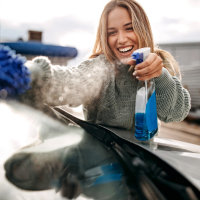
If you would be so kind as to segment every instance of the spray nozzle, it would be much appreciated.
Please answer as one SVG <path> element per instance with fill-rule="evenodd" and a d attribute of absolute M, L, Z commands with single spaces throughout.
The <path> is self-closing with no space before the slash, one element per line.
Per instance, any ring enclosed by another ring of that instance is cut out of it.
<path fill-rule="evenodd" d="M 133 52 L 132 57 L 134 59 L 143 59 L 143 53 Z"/>
<path fill-rule="evenodd" d="M 144 61 L 145 59 L 146 61 L 146 59 L 150 53 L 150 48 L 148 47 L 144 47 L 146 48 L 142 48 L 137 50 L 132 53 L 132 58 L 136 60 L 136 65 Z"/>

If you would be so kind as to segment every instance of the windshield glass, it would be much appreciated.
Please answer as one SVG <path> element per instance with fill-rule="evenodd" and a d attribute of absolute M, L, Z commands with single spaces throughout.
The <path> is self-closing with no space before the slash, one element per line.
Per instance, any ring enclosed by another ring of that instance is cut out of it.
<path fill-rule="evenodd" d="M 200 1 L 191 0 L 187 1 L 179 1 L 170 0 L 166 1 L 152 0 L 111 0 L 112 6 L 105 7 L 110 0 L 61 0 L 56 1 L 38 0 L 33 1 L 21 0 L 1 0 L 0 5 L 0 167 L 0 200 L 43 199 L 57 200 L 70 199 L 106 199 L 110 200 L 137 199 L 150 199 L 148 195 L 153 199 L 198 199 L 200 188 L 200 177 L 199 173 L 200 161 L 200 46 L 199 22 L 200 16 Z M 139 69 L 135 65 L 144 63 L 148 56 L 154 65 L 147 65 L 146 69 Z M 144 136 L 146 121 L 152 129 L 151 138 L 148 129 Z M 175 73 L 180 68 L 182 79 Z M 149 48 L 148 53 L 144 51 L 137 54 L 143 48 Z M 145 107 L 151 96 L 152 103 Z M 139 56 L 137 60 L 133 56 L 134 52 Z M 140 88 L 141 98 L 136 95 Z M 132 5 L 131 9 L 127 8 L 128 2 Z M 136 135 L 135 127 L 139 128 Z M 148 112 L 148 121 L 145 116 Z M 155 123 L 152 127 L 152 118 Z M 137 125 L 136 115 L 139 119 Z M 149 79 L 142 80 L 145 76 Z"/>

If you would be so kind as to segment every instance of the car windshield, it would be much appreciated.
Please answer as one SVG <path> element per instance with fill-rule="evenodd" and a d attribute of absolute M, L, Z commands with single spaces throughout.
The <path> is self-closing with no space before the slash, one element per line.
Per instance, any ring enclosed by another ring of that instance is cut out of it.
<path fill-rule="evenodd" d="M 65 198 L 72 199 L 128 199 L 132 198 L 143 199 L 148 199 L 149 193 L 145 190 L 151 191 L 153 197 L 162 198 L 166 197 L 171 198 L 166 191 L 172 192 L 171 195 L 182 198 L 178 192 L 180 186 L 185 192 L 188 187 L 192 192 L 187 194 L 187 199 L 192 199 L 191 194 L 196 197 L 198 190 L 196 186 L 186 178 L 174 170 L 177 167 L 172 164 L 173 167 L 167 170 L 165 168 L 172 158 L 168 153 L 175 149 L 164 150 L 165 154 L 159 157 L 168 157 L 167 163 L 162 161 L 156 155 L 162 154 L 163 149 L 158 147 L 161 142 L 154 142 L 149 145 L 140 143 L 136 145 L 127 141 L 122 142 L 121 138 L 117 138 L 108 131 L 109 137 L 101 137 L 108 129 L 100 127 L 90 127 L 87 131 L 79 126 L 70 123 L 67 125 L 59 120 L 54 119 L 44 114 L 39 111 L 15 101 L 0 101 L 1 112 L 0 117 L 2 123 L 0 132 L 6 136 L 4 141 L 1 140 L 0 150 L 6 149 L 1 159 L 1 176 L 2 188 L 1 197 L 7 197 L 3 199 L 12 199 L 17 196 L 22 199 L 61 199 Z M 175 184 L 177 187 L 173 193 L 167 184 Z M 165 190 L 159 185 L 163 182 Z M 178 180 L 173 178 L 173 174 L 177 176 Z M 17 133 L 21 132 L 21 138 Z M 151 154 L 152 150 L 156 154 Z M 177 157 L 177 161 L 181 160 Z M 189 168 L 187 172 L 191 172 Z"/>
<path fill-rule="evenodd" d="M 4 152 L 1 162 L 1 178 L 2 186 L 1 199 L 14 199 L 16 196 L 23 199 L 61 199 L 64 197 L 82 199 L 116 199 L 120 197 L 120 199 L 127 199 L 129 195 L 126 183 L 123 177 L 123 170 L 115 155 L 98 141 L 84 131 L 83 129 L 76 126 L 65 126 L 65 124 L 43 115 L 35 110 L 19 104 L 14 103 L 8 104 L 5 102 L 1 102 L 0 107 L 4 114 L 0 116 L 1 122 L 1 133 L 6 135 L 5 140 L 1 142 L 1 152 Z M 4 169 L 6 172 L 6 176 L 4 176 Z M 17 135 L 20 131 L 21 136 Z"/>
<path fill-rule="evenodd" d="M 62 200 L 66 199 L 91 200 L 152 200 L 156 199 L 163 200 L 179 199 L 190 200 L 200 200 L 200 59 L 200 1 L 190 0 L 186 1 L 132 0 L 60 0 L 56 1 L 42 0 L 29 1 L 25 0 L 0 0 L 0 7 L 0 172 L 0 200 Z M 146 60 L 150 55 L 157 59 L 151 59 L 153 66 L 147 60 L 145 69 L 139 70 L 136 65 Z M 106 5 L 113 5 L 106 10 Z"/>

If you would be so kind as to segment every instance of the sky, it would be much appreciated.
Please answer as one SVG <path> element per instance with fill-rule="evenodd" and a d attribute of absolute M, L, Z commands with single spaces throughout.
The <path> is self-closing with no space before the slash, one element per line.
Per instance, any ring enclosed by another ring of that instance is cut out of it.
<path fill-rule="evenodd" d="M 71 63 L 75 63 L 88 56 L 92 50 L 95 38 L 96 30 L 101 13 L 108 0 L 56 0 L 52 1 L 46 0 L 36 0 L 32 1 L 28 0 L 0 0 L 0 40 L 7 40 L 14 41 L 21 37 L 26 41 L 28 36 L 28 30 L 35 30 L 43 32 L 43 43 L 75 47 L 78 51 L 78 57 Z M 200 0 L 169 0 L 165 1 L 161 0 L 138 0 L 146 12 L 151 24 L 154 38 L 154 42 L 158 44 L 162 43 L 183 42 L 200 42 Z"/>

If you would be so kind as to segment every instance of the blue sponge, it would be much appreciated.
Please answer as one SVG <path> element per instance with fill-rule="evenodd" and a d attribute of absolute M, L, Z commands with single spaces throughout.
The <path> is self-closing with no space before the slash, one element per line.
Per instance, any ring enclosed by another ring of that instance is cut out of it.
<path fill-rule="evenodd" d="M 3 98 L 13 98 L 23 93 L 30 88 L 29 84 L 31 81 L 30 75 L 30 71 L 24 65 L 25 61 L 26 63 L 26 58 L 21 56 L 22 55 L 16 55 L 15 51 L 10 49 L 8 46 L 0 45 L 0 99 Z"/>

